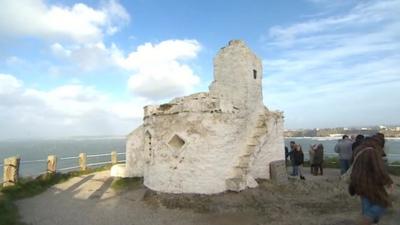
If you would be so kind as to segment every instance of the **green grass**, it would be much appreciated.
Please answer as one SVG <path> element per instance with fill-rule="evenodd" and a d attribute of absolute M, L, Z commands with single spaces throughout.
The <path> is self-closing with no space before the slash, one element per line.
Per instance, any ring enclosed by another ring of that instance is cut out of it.
<path fill-rule="evenodd" d="M 337 157 L 330 157 L 324 159 L 323 167 L 326 168 L 335 168 L 340 169 L 339 160 Z M 395 166 L 390 166 L 388 170 L 389 173 L 396 176 L 400 176 L 400 168 L 399 166 L 393 167 Z M 310 167 L 309 161 L 305 161 L 304 164 L 305 167 Z M 400 162 L 398 161 L 391 163 L 391 165 L 400 165 Z"/>
<path fill-rule="evenodd" d="M 135 177 L 131 178 L 119 178 L 113 181 L 112 185 L 111 186 L 114 190 L 119 191 L 126 190 L 130 190 L 137 189 L 142 186 L 143 182 L 143 178 L 139 177 Z"/>
<path fill-rule="evenodd" d="M 0 225 L 20 225 L 22 224 L 19 220 L 18 210 L 13 201 L 20 199 L 34 196 L 43 192 L 53 185 L 63 182 L 73 177 L 79 176 L 109 169 L 112 166 L 108 165 L 106 166 L 90 169 L 85 170 L 87 171 L 75 171 L 67 173 L 59 173 L 42 175 L 34 179 L 28 179 L 24 178 L 20 179 L 16 185 L 4 188 L 0 188 Z"/>
<path fill-rule="evenodd" d="M 10 198 L 10 197 L 3 195 L 5 194 L 0 194 L 0 224 L 3 225 L 19 225 L 23 223 L 18 222 L 19 218 L 18 212 L 17 208 L 13 202 Z"/>
<path fill-rule="evenodd" d="M 325 158 L 323 163 L 323 167 L 326 168 L 340 168 L 339 163 L 339 159 L 336 157 L 327 157 L 329 158 Z M 309 161 L 305 161 L 304 164 L 305 167 L 310 167 L 310 165 Z"/>

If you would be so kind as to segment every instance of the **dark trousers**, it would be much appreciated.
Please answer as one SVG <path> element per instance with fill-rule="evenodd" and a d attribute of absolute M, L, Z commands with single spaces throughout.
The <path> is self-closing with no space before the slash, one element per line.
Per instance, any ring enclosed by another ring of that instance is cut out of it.
<path fill-rule="evenodd" d="M 318 164 L 313 164 L 313 171 L 311 172 L 315 172 L 312 174 L 318 175 L 318 174 L 320 170 L 320 175 L 323 175 L 323 168 L 322 163 Z"/>

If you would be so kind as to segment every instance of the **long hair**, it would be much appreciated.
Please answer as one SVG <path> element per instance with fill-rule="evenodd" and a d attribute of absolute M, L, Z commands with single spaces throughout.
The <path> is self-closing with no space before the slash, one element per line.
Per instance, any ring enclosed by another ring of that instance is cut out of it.
<path fill-rule="evenodd" d="M 351 176 L 351 185 L 354 189 L 356 194 L 367 197 L 371 202 L 378 204 L 382 206 L 387 207 L 391 205 L 391 203 L 388 194 L 385 189 L 385 186 L 393 183 L 384 165 L 381 155 L 382 150 L 379 144 L 375 141 L 371 139 L 368 139 L 355 149 L 355 155 L 358 155 L 356 160 L 354 161 Z"/>

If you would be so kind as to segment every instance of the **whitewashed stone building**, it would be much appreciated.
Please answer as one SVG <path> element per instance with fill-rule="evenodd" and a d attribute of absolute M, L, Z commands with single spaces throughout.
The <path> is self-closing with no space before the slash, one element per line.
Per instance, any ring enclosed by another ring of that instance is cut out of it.
<path fill-rule="evenodd" d="M 283 119 L 282 113 L 268 110 L 263 104 L 262 89 L 262 61 L 241 41 L 234 40 L 229 42 L 228 46 L 222 48 L 214 59 L 214 80 L 209 88 L 209 92 L 199 93 L 184 97 L 176 98 L 168 103 L 160 105 L 152 105 L 144 107 L 144 123 L 128 135 L 126 147 L 126 165 L 112 167 L 112 174 L 130 177 L 143 176 L 145 186 L 156 191 L 175 193 L 202 193 L 209 194 L 222 192 L 228 190 L 239 191 L 249 187 L 257 186 L 256 178 L 270 179 L 270 162 L 284 160 Z"/>

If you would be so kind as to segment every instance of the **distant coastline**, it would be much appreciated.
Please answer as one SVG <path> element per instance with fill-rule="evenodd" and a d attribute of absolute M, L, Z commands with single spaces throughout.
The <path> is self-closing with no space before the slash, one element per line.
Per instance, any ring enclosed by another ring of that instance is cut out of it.
<path fill-rule="evenodd" d="M 353 135 L 362 134 L 366 136 L 370 136 L 375 134 L 379 132 L 384 134 L 386 138 L 400 138 L 400 126 L 384 126 L 379 126 L 368 127 L 352 128 L 343 127 L 335 128 L 324 128 L 306 129 L 284 130 L 284 137 L 300 137 L 305 138 L 310 137 L 331 138 L 333 139 L 342 137 L 344 135 L 352 136 Z"/>

